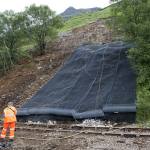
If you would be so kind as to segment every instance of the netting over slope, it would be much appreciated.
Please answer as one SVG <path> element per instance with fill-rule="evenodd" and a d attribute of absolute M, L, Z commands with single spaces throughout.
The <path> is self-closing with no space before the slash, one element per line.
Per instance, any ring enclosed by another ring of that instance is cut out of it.
<path fill-rule="evenodd" d="M 135 91 L 136 79 L 134 72 L 131 67 L 127 58 L 126 55 L 127 50 L 130 46 L 122 42 L 115 42 L 113 43 L 101 45 L 97 44 L 87 45 L 83 45 L 76 49 L 72 56 L 68 59 L 64 65 L 50 81 L 42 88 L 38 91 L 36 95 L 31 98 L 27 103 L 23 105 L 18 114 L 19 116 L 30 115 L 41 115 L 45 114 L 67 116 L 71 116 L 75 118 L 88 118 L 99 117 L 103 116 L 108 112 L 136 112 L 136 107 L 135 103 L 136 97 Z"/>

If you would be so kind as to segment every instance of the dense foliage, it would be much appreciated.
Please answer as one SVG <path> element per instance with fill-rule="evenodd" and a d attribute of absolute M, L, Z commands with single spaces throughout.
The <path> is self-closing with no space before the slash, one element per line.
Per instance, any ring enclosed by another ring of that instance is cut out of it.
<path fill-rule="evenodd" d="M 24 15 L 23 17 L 22 13 L 15 13 L 12 11 L 6 11 L 0 14 L 0 73 L 6 72 L 12 65 L 18 61 L 21 56 L 21 54 L 18 49 L 22 44 L 22 40 L 24 36 L 23 28 L 24 20 Z"/>
<path fill-rule="evenodd" d="M 116 2 L 119 2 L 113 7 L 112 11 L 114 15 L 115 30 L 118 29 L 119 33 L 121 33 L 124 35 L 125 39 L 130 41 L 135 44 L 135 48 L 132 48 L 129 52 L 129 57 L 135 68 L 136 69 L 138 78 L 137 79 L 137 104 L 138 108 L 137 115 L 137 119 L 138 121 L 142 121 L 149 120 L 150 118 L 150 0 L 121 0 L 123 1 L 117 0 L 111 0 Z"/>
<path fill-rule="evenodd" d="M 25 8 L 27 9 L 23 12 L 16 13 L 12 11 L 6 11 L 2 13 L 0 13 L 0 75 L 4 73 L 11 68 L 11 66 L 15 64 L 22 58 L 28 56 L 27 51 L 24 51 L 23 47 L 27 45 L 36 44 L 36 48 L 39 52 L 39 54 L 43 54 L 46 47 L 46 42 L 47 40 L 51 41 L 53 39 L 57 36 L 57 31 L 63 24 L 61 18 L 55 15 L 55 13 L 47 6 L 40 6 L 38 7 L 34 5 L 29 6 L 31 7 Z"/>

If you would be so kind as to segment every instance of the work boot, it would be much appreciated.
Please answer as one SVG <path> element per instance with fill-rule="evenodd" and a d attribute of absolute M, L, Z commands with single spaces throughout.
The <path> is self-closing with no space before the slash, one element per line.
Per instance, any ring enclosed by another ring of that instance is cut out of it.
<path fill-rule="evenodd" d="M 0 139 L 0 149 L 5 148 L 5 139 L 1 138 Z"/>
<path fill-rule="evenodd" d="M 13 146 L 14 139 L 9 139 L 8 144 L 7 142 L 7 147 L 9 147 Z"/>
<path fill-rule="evenodd" d="M 9 139 L 9 142 L 12 143 L 14 142 L 14 139 Z"/>

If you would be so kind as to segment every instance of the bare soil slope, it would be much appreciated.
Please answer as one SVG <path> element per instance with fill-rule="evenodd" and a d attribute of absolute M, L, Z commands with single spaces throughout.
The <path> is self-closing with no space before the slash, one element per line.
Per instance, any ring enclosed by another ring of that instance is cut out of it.
<path fill-rule="evenodd" d="M 45 55 L 34 58 L 33 61 L 23 62 L 25 63 L 16 66 L 9 71 L 8 74 L 1 78 L 0 79 L 0 110 L 2 113 L 2 110 L 6 105 L 8 101 L 13 101 L 18 108 L 21 104 L 22 104 L 29 98 L 44 84 L 53 76 L 58 69 L 63 63 L 64 61 L 71 52 L 53 51 L 50 52 Z"/>

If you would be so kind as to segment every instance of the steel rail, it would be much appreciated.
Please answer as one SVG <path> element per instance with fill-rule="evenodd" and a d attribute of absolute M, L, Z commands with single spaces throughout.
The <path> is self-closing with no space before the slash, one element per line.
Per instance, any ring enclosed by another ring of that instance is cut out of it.
<path fill-rule="evenodd" d="M 18 124 L 16 127 L 16 129 L 27 130 L 36 130 L 53 131 L 54 129 L 58 130 L 56 129 L 63 129 L 63 130 L 67 129 L 72 130 L 70 129 L 79 130 L 96 130 L 96 131 L 100 130 L 105 131 L 118 130 L 126 132 L 128 131 L 129 132 L 133 131 L 140 132 L 149 132 L 150 134 L 150 128 L 146 128 L 132 127 L 110 127 L 106 126 L 98 127 L 91 127 L 87 126 L 71 125 L 66 124 L 56 125 L 47 125 L 31 124 L 33 125 L 29 124 L 31 125 L 23 124 Z M 1 129 L 3 127 L 1 126 L 0 126 Z"/>

